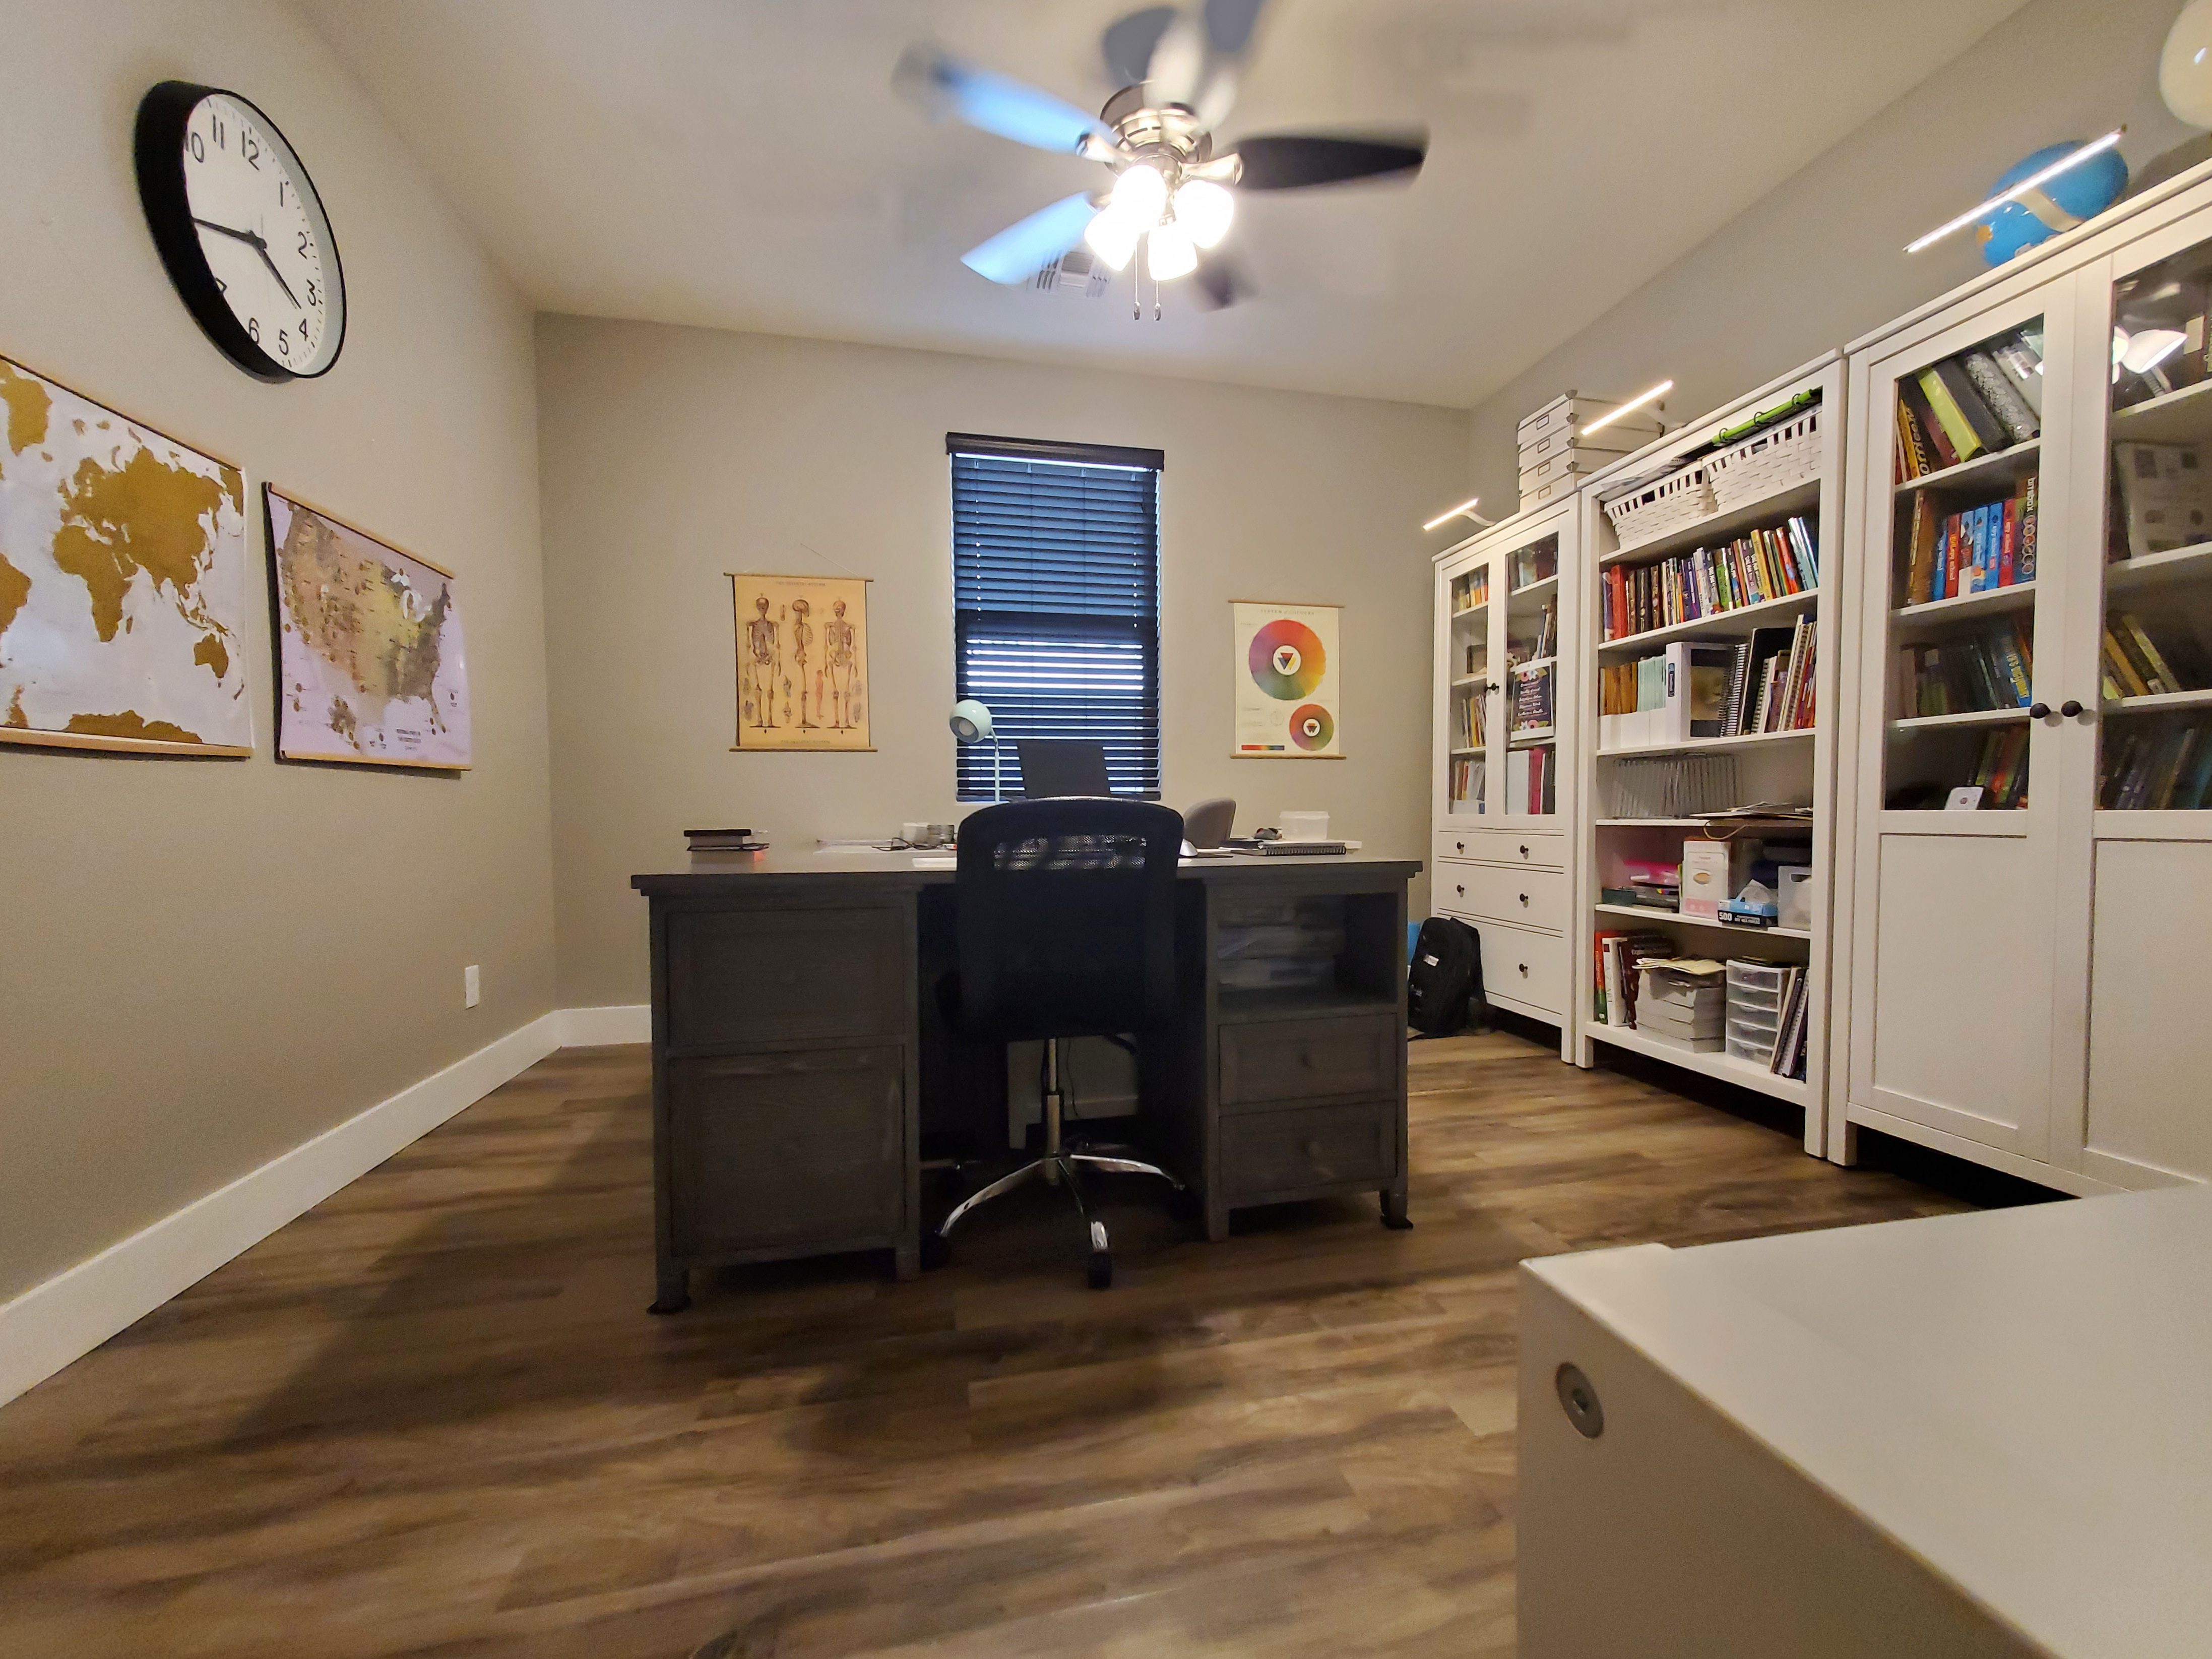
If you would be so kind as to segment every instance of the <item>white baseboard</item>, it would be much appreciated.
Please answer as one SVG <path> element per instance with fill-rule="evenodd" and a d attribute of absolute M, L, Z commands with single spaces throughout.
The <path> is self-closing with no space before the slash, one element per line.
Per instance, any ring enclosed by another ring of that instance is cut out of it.
<path fill-rule="evenodd" d="M 55 1373 L 564 1044 L 647 1040 L 650 1011 L 615 1008 L 551 1012 L 0 1305 L 0 1406 Z M 647 1015 L 636 1039 L 595 1035 L 620 1023 L 598 1017 Z M 589 1038 L 570 1038 L 568 1022 L 580 1015 Z"/>
<path fill-rule="evenodd" d="M 560 1046 L 565 1048 L 625 1044 L 643 1044 L 651 1042 L 651 1005 L 640 1004 L 558 1010 L 552 1018 L 558 1021 Z"/>

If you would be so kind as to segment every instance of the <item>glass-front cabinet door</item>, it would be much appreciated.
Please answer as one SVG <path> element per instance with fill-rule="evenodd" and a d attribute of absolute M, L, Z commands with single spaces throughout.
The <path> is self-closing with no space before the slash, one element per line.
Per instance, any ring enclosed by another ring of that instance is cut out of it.
<path fill-rule="evenodd" d="M 1559 811 L 1560 755 L 1558 711 L 1561 534 L 1554 527 L 1507 548 L 1498 563 L 1504 591 L 1498 620 L 1505 672 L 1499 690 L 1504 745 L 1498 808 L 1508 817 L 1554 818 Z"/>
<path fill-rule="evenodd" d="M 2134 1187 L 2182 1176 L 2212 1178 L 2212 1027 L 2204 1018 L 2205 940 L 2212 933 L 2212 343 L 2207 334 L 2212 283 L 2212 222 L 2201 213 L 2146 238 L 2083 274 L 2079 302 L 2081 372 L 2102 382 L 2077 448 L 2079 472 L 2090 485 L 2072 526 L 2082 555 L 2071 576 L 2073 628 L 2064 683 L 2051 689 L 2050 720 L 2069 744 L 2068 890 L 2081 922 L 2059 941 L 2069 975 L 2061 1000 L 2065 1079 L 2081 1089 L 2060 1112 L 2057 1155 L 2092 1177 Z"/>
<path fill-rule="evenodd" d="M 2072 327 L 2062 287 L 1961 313 L 1873 364 L 1857 418 L 1867 532 L 1859 703 L 1851 1098 L 1882 1113 L 2032 1159 L 2048 1148 L 2052 1086 L 2046 1063 L 2052 1004 L 2053 891 L 2058 849 L 2057 734 L 2040 714 L 2056 693 L 2063 630 L 2062 571 L 2080 553 L 2053 531 L 2064 516 Z"/>
<path fill-rule="evenodd" d="M 1488 809 L 1488 720 L 1493 697 L 1489 634 L 1491 617 L 1491 559 L 1474 554 L 1459 568 L 1446 568 L 1442 673 L 1445 682 L 1444 817 L 1451 822 L 1485 815 Z"/>

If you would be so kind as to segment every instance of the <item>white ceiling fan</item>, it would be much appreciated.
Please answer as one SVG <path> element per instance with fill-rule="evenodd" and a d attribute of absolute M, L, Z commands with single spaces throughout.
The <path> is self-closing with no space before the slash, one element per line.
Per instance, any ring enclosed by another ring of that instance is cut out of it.
<path fill-rule="evenodd" d="M 1105 30 L 1101 46 L 1108 73 L 1122 86 L 1095 118 L 1051 94 L 918 43 L 902 57 L 894 85 L 932 112 L 1036 148 L 1083 156 L 1107 166 L 1115 176 L 1103 192 L 1080 191 L 1047 206 L 969 251 L 962 263 L 996 283 L 1022 284 L 1080 244 L 1115 272 L 1129 268 L 1141 245 L 1145 271 L 1157 284 L 1198 273 L 1200 294 L 1215 307 L 1233 302 L 1249 287 L 1225 258 L 1205 258 L 1229 234 L 1238 191 L 1286 190 L 1381 179 L 1412 179 L 1426 158 L 1425 132 L 1247 136 L 1217 155 L 1213 131 L 1229 114 L 1252 49 L 1263 0 L 1202 0 L 1191 10 L 1161 4 L 1128 14 Z"/>

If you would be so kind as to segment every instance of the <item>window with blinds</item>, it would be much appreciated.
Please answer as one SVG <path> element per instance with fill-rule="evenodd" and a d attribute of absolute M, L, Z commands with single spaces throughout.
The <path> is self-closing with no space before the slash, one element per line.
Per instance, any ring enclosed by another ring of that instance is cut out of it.
<path fill-rule="evenodd" d="M 1160 787 L 1158 647 L 1158 484 L 1164 457 L 1157 451 L 1030 441 L 948 434 L 953 504 L 957 695 L 988 706 L 1004 753 L 1006 793 L 1018 793 L 1019 769 L 1012 744 L 1022 738 L 1089 738 L 1103 744 L 1114 793 L 1158 798 Z M 957 746 L 957 798 L 964 802 L 994 799 L 993 745 L 986 743 Z"/>

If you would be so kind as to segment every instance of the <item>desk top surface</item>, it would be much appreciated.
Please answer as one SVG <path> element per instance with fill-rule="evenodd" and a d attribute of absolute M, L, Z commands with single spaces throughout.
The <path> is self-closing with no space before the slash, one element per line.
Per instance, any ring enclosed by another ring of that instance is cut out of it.
<path fill-rule="evenodd" d="M 773 848 L 760 854 L 694 854 L 684 867 L 634 874 L 630 885 L 647 895 L 674 895 L 759 884 L 838 879 L 873 886 L 920 886 L 952 884 L 956 875 L 948 852 L 932 854 L 868 849 L 785 851 Z M 1257 854 L 1183 860 L 1179 878 L 1222 884 L 1326 883 L 1333 874 L 1349 878 L 1362 886 L 1409 880 L 1421 870 L 1421 861 L 1363 853 L 1304 857 Z M 917 856 L 936 861 L 917 866 Z"/>

